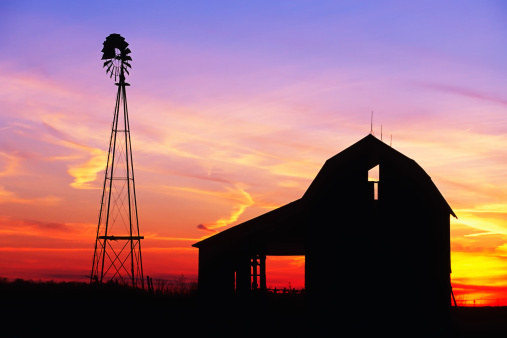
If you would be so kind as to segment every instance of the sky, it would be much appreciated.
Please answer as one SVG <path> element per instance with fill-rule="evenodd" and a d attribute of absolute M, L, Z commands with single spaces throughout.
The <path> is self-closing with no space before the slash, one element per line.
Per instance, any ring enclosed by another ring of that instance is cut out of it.
<path fill-rule="evenodd" d="M 111 32 L 121 34 L 130 45 L 132 64 L 127 91 L 140 227 L 144 274 L 156 279 L 197 278 L 198 257 L 193 243 L 301 197 L 325 161 L 370 133 L 373 110 L 373 134 L 424 167 L 458 217 L 451 220 L 452 286 L 459 305 L 507 305 L 507 33 L 507 5 L 502 1 L 149 1 L 6 1 L 0 2 L 0 254 L 0 276 L 8 278 L 86 281 L 91 267 L 116 91 L 116 87 L 102 67 L 102 43 Z M 272 257 L 267 261 L 268 285 L 303 287 L 304 259 Z"/>

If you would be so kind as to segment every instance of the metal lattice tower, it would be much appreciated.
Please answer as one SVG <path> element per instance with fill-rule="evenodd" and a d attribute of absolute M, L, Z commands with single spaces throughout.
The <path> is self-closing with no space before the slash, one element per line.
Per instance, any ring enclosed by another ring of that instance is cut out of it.
<path fill-rule="evenodd" d="M 111 79 L 114 75 L 118 87 L 104 181 L 93 260 L 90 282 L 103 283 L 113 281 L 136 287 L 144 288 L 144 284 L 141 251 L 141 241 L 144 237 L 140 236 L 138 218 L 131 144 L 126 92 L 126 86 L 130 86 L 125 81 L 125 74 L 129 75 L 128 68 L 131 68 L 128 44 L 120 34 L 111 34 L 105 39 L 103 53 L 104 66 Z"/>

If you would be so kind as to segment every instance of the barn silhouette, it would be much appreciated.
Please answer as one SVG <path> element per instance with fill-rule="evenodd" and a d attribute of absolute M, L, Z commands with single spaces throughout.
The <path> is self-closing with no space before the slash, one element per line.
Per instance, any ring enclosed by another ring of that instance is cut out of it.
<path fill-rule="evenodd" d="M 451 291 L 450 284 L 450 215 L 456 216 L 429 176 L 417 163 L 370 134 L 328 160 L 300 199 L 214 235 L 193 245 L 199 249 L 199 264 L 198 287 L 203 298 L 214 300 L 232 298 L 247 300 L 266 291 L 266 256 L 305 255 L 305 305 L 308 321 L 312 326 L 323 328 L 339 325 L 371 333 L 381 329 L 399 333 L 409 329 L 426 334 L 445 329 L 449 323 Z M 368 179 L 368 172 L 378 165 L 379 179 L 374 181 Z M 375 326 L 364 327 L 363 322 Z"/>

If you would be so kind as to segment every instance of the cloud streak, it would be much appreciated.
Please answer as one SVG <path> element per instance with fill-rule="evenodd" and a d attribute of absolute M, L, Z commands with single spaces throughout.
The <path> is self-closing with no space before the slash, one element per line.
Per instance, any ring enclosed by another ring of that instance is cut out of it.
<path fill-rule="evenodd" d="M 31 236 L 51 238 L 67 240 L 75 240 L 78 238 L 84 238 L 89 237 L 93 240 L 93 230 L 96 230 L 96 225 L 92 224 L 47 222 L 27 219 L 18 219 L 2 216 L 0 219 L 0 233 L 7 235 L 12 235 Z"/>
<path fill-rule="evenodd" d="M 20 204 L 49 206 L 53 206 L 57 205 L 61 202 L 61 198 L 51 195 L 43 197 L 28 198 L 19 196 L 14 192 L 8 190 L 4 187 L 0 185 L 0 204 Z"/>
<path fill-rule="evenodd" d="M 420 85 L 423 87 L 438 91 L 452 94 L 470 98 L 491 102 L 502 105 L 507 106 L 507 98 L 503 97 L 495 96 L 495 95 L 482 92 L 472 89 L 458 86 L 454 85 L 443 84 L 431 83 L 421 83 Z"/>
<path fill-rule="evenodd" d="M 72 188 L 81 189 L 100 189 L 101 185 L 93 184 L 97 179 L 98 173 L 104 170 L 107 157 L 107 152 L 101 149 L 84 145 L 77 142 L 69 135 L 62 132 L 51 125 L 47 122 L 44 122 L 44 126 L 49 130 L 50 134 L 59 140 L 57 143 L 66 147 L 83 152 L 87 153 L 86 157 L 89 157 L 84 163 L 74 164 L 69 164 L 68 174 L 74 178 L 74 181 L 70 184 Z"/>
<path fill-rule="evenodd" d="M 220 229 L 228 226 L 236 222 L 241 215 L 246 209 L 254 204 L 254 202 L 251 196 L 244 188 L 237 184 L 234 189 L 229 189 L 229 190 L 227 195 L 234 200 L 233 209 L 229 215 L 220 218 L 214 222 L 210 223 L 196 225 L 198 229 L 213 233 L 217 232 L 219 228 Z"/>
<path fill-rule="evenodd" d="M 19 174 L 20 168 L 20 161 L 21 161 L 20 157 L 16 154 L 11 154 L 3 152 L 0 152 L 0 164 L 2 164 L 0 172 L 0 177 L 11 176 Z"/>

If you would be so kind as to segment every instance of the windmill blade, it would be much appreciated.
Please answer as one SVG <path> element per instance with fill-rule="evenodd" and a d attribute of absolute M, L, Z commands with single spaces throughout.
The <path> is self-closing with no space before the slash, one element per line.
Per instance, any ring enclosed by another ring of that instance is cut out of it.
<path fill-rule="evenodd" d="M 102 60 L 106 60 L 109 59 L 114 58 L 115 54 L 114 48 L 107 46 L 102 49 L 103 55 Z"/>
<path fill-rule="evenodd" d="M 130 75 L 128 69 L 129 68 L 133 68 L 129 62 L 133 60 L 128 54 L 132 52 L 128 47 L 129 45 L 121 35 L 116 33 L 113 33 L 108 36 L 103 43 L 102 53 L 103 66 L 106 70 L 106 73 L 110 73 L 110 78 L 115 77 L 115 81 L 118 77 L 122 77 L 121 81 L 123 81 L 123 75 L 125 74 Z"/>

